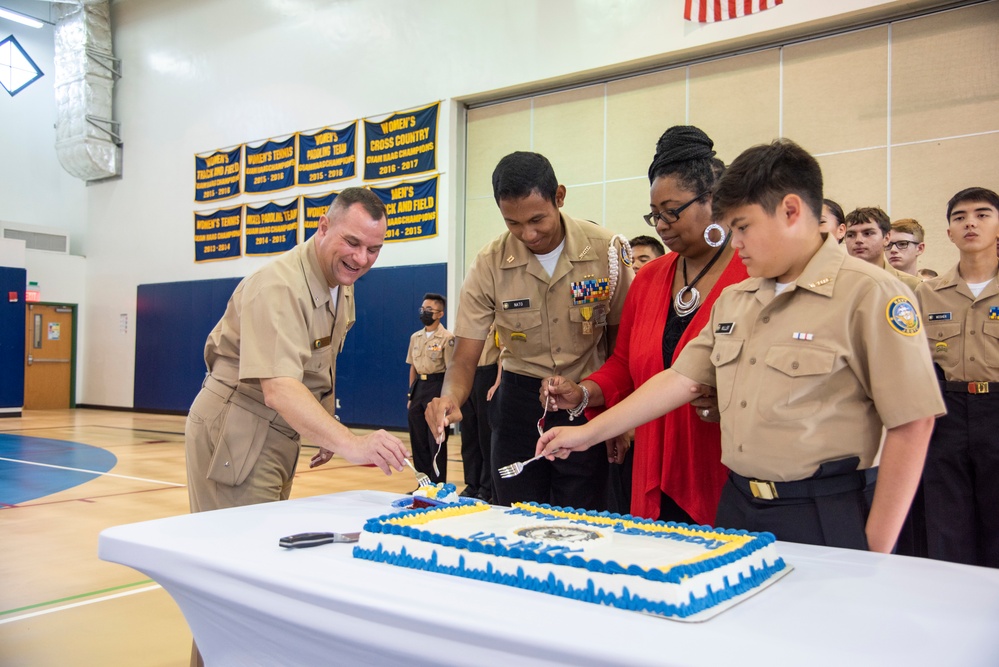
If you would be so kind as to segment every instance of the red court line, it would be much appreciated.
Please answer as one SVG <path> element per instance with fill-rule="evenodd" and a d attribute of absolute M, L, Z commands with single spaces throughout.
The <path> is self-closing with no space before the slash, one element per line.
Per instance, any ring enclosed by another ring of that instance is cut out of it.
<path fill-rule="evenodd" d="M 171 490 L 186 489 L 186 486 L 173 486 L 169 487 L 163 487 L 110 494 L 91 496 L 80 498 L 72 498 L 54 501 L 50 501 L 13 505 L 3 504 L 8 508 L 28 508 L 56 504 L 60 504 L 76 502 L 95 502 L 96 500 L 136 494 L 142 493 Z"/>

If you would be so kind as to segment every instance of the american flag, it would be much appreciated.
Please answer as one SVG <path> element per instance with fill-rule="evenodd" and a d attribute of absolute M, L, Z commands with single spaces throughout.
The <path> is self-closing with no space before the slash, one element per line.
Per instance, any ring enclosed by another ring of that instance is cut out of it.
<path fill-rule="evenodd" d="M 685 0 L 684 18 L 689 21 L 696 21 L 702 23 L 714 22 L 738 17 L 765 10 L 781 4 L 784 0 Z"/>

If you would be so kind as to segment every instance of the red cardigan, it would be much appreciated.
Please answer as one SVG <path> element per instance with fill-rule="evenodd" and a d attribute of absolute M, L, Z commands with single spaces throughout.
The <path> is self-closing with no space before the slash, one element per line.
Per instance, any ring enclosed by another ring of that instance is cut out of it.
<path fill-rule="evenodd" d="M 713 524 L 722 488 L 729 470 L 720 463 L 720 427 L 716 424 L 703 422 L 690 405 L 685 405 L 636 429 L 631 506 L 632 515 L 653 519 L 659 518 L 662 491 L 671 498 L 699 524 Z M 613 354 L 602 367 L 587 378 L 600 386 L 607 407 L 614 406 L 656 373 L 663 371 L 662 340 L 669 309 L 671 287 L 680 257 L 675 253 L 670 253 L 643 266 L 629 289 Z M 745 267 L 736 253 L 708 295 L 702 294 L 702 303 L 680 340 L 674 354 L 674 361 L 689 340 L 693 339 L 707 323 L 712 305 L 724 287 L 740 282 L 748 277 Z"/>

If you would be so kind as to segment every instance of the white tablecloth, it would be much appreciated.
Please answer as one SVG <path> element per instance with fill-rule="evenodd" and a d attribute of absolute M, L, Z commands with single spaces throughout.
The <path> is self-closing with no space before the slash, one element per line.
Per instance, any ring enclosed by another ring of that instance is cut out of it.
<path fill-rule="evenodd" d="M 398 495 L 368 491 L 353 492 L 162 519 L 106 529 L 100 536 L 99 557 L 133 567 L 158 581 L 180 605 L 209 667 L 353 665 L 669 665 L 836 665 L 854 667 L 861 665 L 999 665 L 999 570 L 781 542 L 778 550 L 795 569 L 778 583 L 704 623 L 684 623 L 482 582 L 352 559 L 350 543 L 289 550 L 277 546 L 279 537 L 302 532 L 360 530 L 365 519 L 394 511 L 390 504 Z"/>

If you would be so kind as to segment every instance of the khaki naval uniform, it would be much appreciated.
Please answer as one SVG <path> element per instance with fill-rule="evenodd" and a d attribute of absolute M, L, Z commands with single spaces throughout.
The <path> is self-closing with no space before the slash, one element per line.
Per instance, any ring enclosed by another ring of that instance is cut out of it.
<path fill-rule="evenodd" d="M 481 250 L 470 268 L 463 285 L 455 332 L 458 337 L 485 340 L 494 321 L 504 348 L 502 383 L 494 399 L 497 419 L 492 436 L 492 476 L 494 496 L 501 505 L 517 501 L 532 501 L 602 510 L 605 503 L 606 453 L 598 447 L 557 462 L 537 461 L 514 478 L 500 479 L 497 468 L 533 457 L 538 436 L 537 423 L 542 414 L 539 393 L 541 379 L 557 373 L 576 382 L 600 367 L 608 355 L 607 328 L 619 324 L 626 293 L 633 278 L 629 257 L 623 259 L 623 249 L 617 240 L 609 249 L 614 233 L 604 227 L 561 214 L 566 243 L 550 277 L 532 251 L 506 231 Z M 547 414 L 545 428 L 569 422 L 566 411 Z M 612 294 L 609 290 L 610 272 L 609 253 L 614 253 L 618 280 Z M 578 425 L 585 419 L 582 415 L 573 422 Z"/>
<path fill-rule="evenodd" d="M 188 416 L 185 432 L 189 493 L 192 512 L 288 499 L 299 452 L 299 435 L 278 413 L 265 405 L 259 378 L 289 377 L 301 381 L 332 415 L 335 409 L 334 385 L 336 358 L 355 319 L 353 287 L 339 287 L 337 303 L 333 305 L 330 290 L 320 267 L 313 238 L 285 253 L 240 282 L 229 301 L 225 313 L 207 339 L 204 353 L 208 374 Z"/>
<path fill-rule="evenodd" d="M 916 293 L 925 318 L 929 348 L 940 375 L 947 414 L 937 420 L 929 448 L 922 483 L 925 502 L 927 553 L 932 558 L 983 566 L 999 567 L 999 436 L 999 319 L 999 283 L 995 277 L 976 298 L 955 268 L 921 285 Z"/>
<path fill-rule="evenodd" d="M 883 252 L 880 259 L 881 267 L 897 278 L 913 291 L 913 294 L 920 283 L 923 281 L 917 276 L 900 271 L 887 262 L 887 261 Z"/>
<path fill-rule="evenodd" d="M 430 430 L 424 415 L 427 405 L 435 398 L 440 396 L 445 371 L 452 361 L 454 349 L 454 335 L 440 325 L 428 336 L 424 327 L 411 335 L 406 360 L 412 366 L 417 376 L 409 392 L 408 420 L 414 467 L 429 476 L 434 483 L 446 482 L 447 464 L 447 430 L 439 448 Z M 434 458 L 436 458 L 438 471 L 434 471 Z"/>
<path fill-rule="evenodd" d="M 752 278 L 725 289 L 712 309 L 710 322 L 681 354 L 672 368 L 686 377 L 717 388 L 722 434 L 722 461 L 733 473 L 724 489 L 717 519 L 718 526 L 773 531 L 779 539 L 866 549 L 865 526 L 876 471 L 872 469 L 884 427 L 892 428 L 945 411 L 926 348 L 926 336 L 908 290 L 888 273 L 839 251 L 831 235 L 814 255 L 794 284 L 775 297 L 775 280 Z"/>

